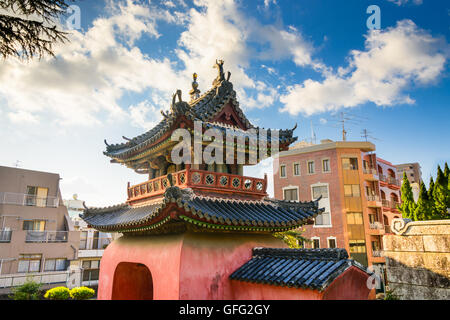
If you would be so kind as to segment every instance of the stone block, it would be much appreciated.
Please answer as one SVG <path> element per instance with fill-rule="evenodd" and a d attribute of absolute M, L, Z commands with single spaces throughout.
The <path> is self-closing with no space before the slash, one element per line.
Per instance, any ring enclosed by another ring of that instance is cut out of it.
<path fill-rule="evenodd" d="M 411 252 L 424 251 L 423 236 L 406 236 L 389 235 L 385 235 L 383 238 L 384 251 L 409 251 Z"/>
<path fill-rule="evenodd" d="M 425 235 L 424 234 L 423 239 L 424 250 L 428 252 L 450 252 L 450 235 Z"/>

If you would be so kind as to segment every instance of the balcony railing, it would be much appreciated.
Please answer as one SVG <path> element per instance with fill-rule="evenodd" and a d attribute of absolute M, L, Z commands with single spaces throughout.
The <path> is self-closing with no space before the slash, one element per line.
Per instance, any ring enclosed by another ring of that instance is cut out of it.
<path fill-rule="evenodd" d="M 110 237 L 89 237 L 85 238 L 80 238 L 79 250 L 99 250 L 104 249 L 112 242 L 112 238 Z"/>
<path fill-rule="evenodd" d="M 0 243 L 9 243 L 11 240 L 12 231 L 0 231 Z"/>
<path fill-rule="evenodd" d="M 363 168 L 363 173 L 366 174 L 378 175 L 378 171 L 376 169 L 368 167 L 369 168 Z"/>
<path fill-rule="evenodd" d="M 46 197 L 39 197 L 35 195 L 26 194 L 20 193 L 0 192 L 0 204 L 9 204 L 27 206 L 50 207 L 58 207 L 59 203 L 59 198 L 50 196 Z"/>
<path fill-rule="evenodd" d="M 400 206 L 400 203 L 392 200 L 390 202 L 390 208 L 393 209 L 398 209 L 398 206 Z"/>
<path fill-rule="evenodd" d="M 375 257 L 383 257 L 383 251 L 381 250 L 373 250 L 372 252 L 372 256 Z"/>
<path fill-rule="evenodd" d="M 374 222 L 369 224 L 369 228 L 373 230 L 384 230 L 384 227 L 382 223 L 377 221 Z"/>
<path fill-rule="evenodd" d="M 387 182 L 387 177 L 385 175 L 379 174 L 379 177 L 380 181 L 385 182 Z"/>
<path fill-rule="evenodd" d="M 181 187 L 188 187 L 196 189 L 213 189 L 220 191 L 239 193 L 249 193 L 261 195 L 266 195 L 267 179 L 263 179 L 243 176 L 225 173 L 208 171 L 193 169 L 183 170 L 172 174 L 173 185 Z M 128 187 L 128 201 L 133 200 L 137 200 L 151 196 L 163 194 L 170 185 L 167 175 L 165 175 L 140 184 Z"/>
<path fill-rule="evenodd" d="M 27 281 L 31 280 L 38 283 L 43 284 L 62 283 L 66 283 L 69 278 L 69 271 L 54 271 L 52 272 L 46 272 L 23 274 L 20 273 L 16 274 L 8 274 L 0 275 L 0 288 L 4 288 L 15 287 L 23 284 Z"/>
<path fill-rule="evenodd" d="M 26 242 L 35 243 L 48 243 L 63 242 L 67 242 L 68 238 L 68 231 L 39 231 L 27 230 L 26 235 Z"/>
<path fill-rule="evenodd" d="M 392 207 L 391 206 L 390 201 L 385 199 L 380 200 L 382 201 L 382 206 L 388 208 Z"/>
<path fill-rule="evenodd" d="M 388 184 L 398 186 L 400 186 L 399 182 L 398 181 L 398 180 L 393 177 L 388 176 L 387 179 Z"/>
<path fill-rule="evenodd" d="M 380 201 L 380 200 L 379 196 L 375 195 L 366 195 L 367 199 L 367 201 Z"/>

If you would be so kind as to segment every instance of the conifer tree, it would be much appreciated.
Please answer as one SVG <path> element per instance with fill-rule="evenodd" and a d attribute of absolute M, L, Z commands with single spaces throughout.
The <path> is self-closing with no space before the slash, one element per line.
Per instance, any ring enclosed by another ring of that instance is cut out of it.
<path fill-rule="evenodd" d="M 434 207 L 436 218 L 444 219 L 449 217 L 447 210 L 447 204 L 448 184 L 446 180 L 443 171 L 438 164 L 438 170 L 435 185 L 434 183 L 433 194 Z"/>
<path fill-rule="evenodd" d="M 65 14 L 66 9 L 73 0 L 0 0 L 0 41 L 0 57 L 6 58 L 14 56 L 27 60 L 36 57 L 40 58 L 47 54 L 52 56 L 54 55 L 52 47 L 54 43 L 68 41 L 67 33 L 57 28 L 56 19 Z"/>
<path fill-rule="evenodd" d="M 432 211 L 432 204 L 430 203 L 428 195 L 425 184 L 424 185 L 423 180 L 420 185 L 420 190 L 419 195 L 416 206 L 414 212 L 413 220 L 418 221 L 428 220 L 432 219 L 433 212 Z"/>
<path fill-rule="evenodd" d="M 404 172 L 403 177 L 401 189 L 401 198 L 402 202 L 399 208 L 403 218 L 413 219 L 414 212 L 415 208 L 415 204 L 411 187 L 408 179 L 407 178 L 406 172 Z"/>
<path fill-rule="evenodd" d="M 428 191 L 428 195 L 429 201 L 434 202 L 433 194 L 434 188 L 435 183 L 434 182 L 433 177 L 430 177 L 430 179 Z"/>

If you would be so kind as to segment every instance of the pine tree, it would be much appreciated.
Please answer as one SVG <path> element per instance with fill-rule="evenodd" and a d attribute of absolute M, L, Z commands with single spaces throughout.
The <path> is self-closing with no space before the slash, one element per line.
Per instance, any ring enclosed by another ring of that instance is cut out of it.
<path fill-rule="evenodd" d="M 450 169 L 447 163 L 448 162 L 445 162 L 444 175 L 447 180 L 447 183 L 449 178 L 450 173 Z"/>
<path fill-rule="evenodd" d="M 68 41 L 66 32 L 57 29 L 55 21 L 60 16 L 65 14 L 69 2 L 74 0 L 0 0 L 0 7 L 1 11 L 0 16 L 0 55 L 4 58 L 15 56 L 25 60 L 31 59 L 36 56 L 40 58 L 47 54 L 54 56 L 52 45 L 55 43 Z"/>
<path fill-rule="evenodd" d="M 414 211 L 414 215 L 413 220 L 418 221 L 428 220 L 432 219 L 432 204 L 430 203 L 428 195 L 425 184 L 424 185 L 423 180 L 420 185 L 420 189 L 419 196 L 417 202 L 416 207 Z"/>
<path fill-rule="evenodd" d="M 450 170 L 448 165 L 446 161 L 445 164 L 444 173 L 445 181 L 447 182 L 443 182 L 447 185 L 447 191 L 446 200 L 447 208 L 450 208 Z"/>
<path fill-rule="evenodd" d="M 447 211 L 447 205 L 448 185 L 443 172 L 438 164 L 438 170 L 436 179 L 436 183 L 434 184 L 433 193 L 434 207 L 435 211 L 434 213 L 438 218 L 443 219 L 449 218 L 449 215 Z"/>
<path fill-rule="evenodd" d="M 399 208 L 403 218 L 413 219 L 414 212 L 415 208 L 415 204 L 413 196 L 412 188 L 411 187 L 408 179 L 407 178 L 406 172 L 404 172 L 401 189 L 401 198 L 402 202 Z"/>
<path fill-rule="evenodd" d="M 433 194 L 434 188 L 435 183 L 434 182 L 433 177 L 430 177 L 429 187 L 428 192 L 428 197 L 430 201 L 434 202 Z"/>

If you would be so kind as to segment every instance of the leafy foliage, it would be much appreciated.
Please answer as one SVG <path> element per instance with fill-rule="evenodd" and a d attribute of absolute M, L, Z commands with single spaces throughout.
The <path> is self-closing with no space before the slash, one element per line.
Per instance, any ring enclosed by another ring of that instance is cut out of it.
<path fill-rule="evenodd" d="M 438 165 L 437 172 L 436 181 L 434 182 L 433 178 L 430 178 L 429 188 L 427 192 L 425 184 L 421 181 L 419 196 L 417 202 L 414 202 L 412 195 L 412 189 L 404 173 L 401 190 L 402 194 L 402 205 L 398 208 L 402 213 L 403 218 L 408 218 L 416 221 L 423 220 L 450 219 L 450 215 L 449 211 L 450 205 L 450 170 L 446 162 L 444 172 Z"/>
<path fill-rule="evenodd" d="M 64 287 L 56 287 L 49 290 L 45 293 L 44 298 L 52 300 L 66 300 L 70 298 L 70 291 L 68 288 Z"/>
<path fill-rule="evenodd" d="M 393 289 L 392 290 L 388 289 L 386 289 L 386 292 L 384 300 L 400 300 L 400 296 L 396 294 L 395 293 Z"/>
<path fill-rule="evenodd" d="M 92 298 L 95 294 L 95 290 L 94 290 L 90 288 L 86 287 L 82 286 L 84 287 L 76 287 L 70 290 L 70 297 L 75 300 L 84 300 Z"/>
<path fill-rule="evenodd" d="M 290 230 L 292 231 L 279 232 L 273 233 L 273 236 L 279 239 L 280 239 L 290 247 L 288 248 L 302 248 L 301 244 L 305 242 L 306 242 L 310 241 L 301 235 L 304 230 Z"/>
<path fill-rule="evenodd" d="M 12 293 L 13 294 L 8 297 L 14 300 L 39 300 L 41 295 L 41 284 L 35 282 L 31 280 L 27 280 L 24 284 L 18 287 L 12 289 Z"/>
<path fill-rule="evenodd" d="M 55 21 L 58 17 L 64 14 L 69 5 L 66 0 L 1 0 L 0 6 L 6 13 L 0 13 L 0 56 L 6 59 L 7 57 L 14 56 L 27 60 L 37 56 L 41 58 L 46 54 L 54 56 L 52 48 L 54 43 L 68 41 L 67 37 L 68 33 L 57 29 Z"/>

